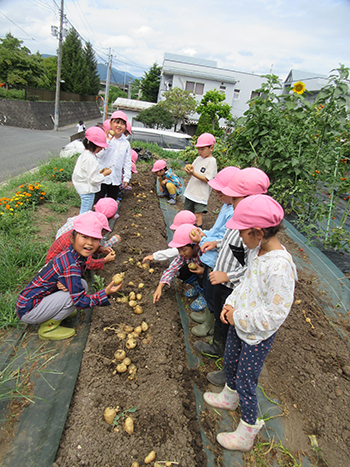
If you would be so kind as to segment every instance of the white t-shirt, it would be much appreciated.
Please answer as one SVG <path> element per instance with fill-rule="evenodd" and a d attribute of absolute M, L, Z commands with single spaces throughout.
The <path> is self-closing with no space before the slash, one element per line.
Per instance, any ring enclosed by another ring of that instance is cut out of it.
<path fill-rule="evenodd" d="M 185 190 L 184 197 L 185 197 L 194 202 L 206 205 L 208 201 L 211 191 L 211 187 L 207 183 L 200 180 L 193 176 L 192 175 Z M 202 158 L 201 156 L 198 156 L 193 163 L 194 172 L 199 173 L 205 176 L 208 181 L 214 178 L 217 174 L 217 168 L 216 159 L 213 157 Z"/>
<path fill-rule="evenodd" d="M 101 188 L 101 184 L 104 180 L 105 177 L 100 173 L 100 169 L 98 161 L 96 156 L 90 151 L 85 149 L 82 153 L 77 160 L 73 173 L 72 177 L 72 181 L 76 190 L 79 195 L 94 193 L 98 192 Z"/>
<path fill-rule="evenodd" d="M 131 178 L 131 152 L 130 145 L 124 134 L 121 137 L 117 139 L 113 137 L 110 141 L 107 140 L 109 147 L 104 150 L 103 154 L 99 160 L 100 169 L 109 168 L 113 171 L 109 176 L 106 176 L 103 183 L 118 186 L 122 184 L 122 173 L 124 169 L 123 181 L 129 182 Z"/>

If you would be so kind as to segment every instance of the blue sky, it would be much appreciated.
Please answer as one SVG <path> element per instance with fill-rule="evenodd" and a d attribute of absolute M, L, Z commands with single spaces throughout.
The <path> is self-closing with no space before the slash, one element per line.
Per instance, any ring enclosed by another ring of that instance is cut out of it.
<path fill-rule="evenodd" d="M 291 68 L 328 75 L 330 71 L 341 63 L 350 67 L 350 0 L 210 0 L 177 0 L 172 2 L 136 0 L 120 2 L 118 6 L 107 0 L 65 0 L 65 13 L 69 21 L 84 39 L 92 43 L 100 63 L 107 61 L 108 47 L 112 47 L 113 67 L 140 77 L 155 62 L 162 64 L 164 52 L 168 52 L 215 60 L 219 67 L 258 74 L 274 73 L 284 80 Z M 56 54 L 57 40 L 51 36 L 51 25 L 59 25 L 58 7 L 62 0 L 1 0 L 0 17 L 0 39 L 9 31 L 33 52 Z"/>

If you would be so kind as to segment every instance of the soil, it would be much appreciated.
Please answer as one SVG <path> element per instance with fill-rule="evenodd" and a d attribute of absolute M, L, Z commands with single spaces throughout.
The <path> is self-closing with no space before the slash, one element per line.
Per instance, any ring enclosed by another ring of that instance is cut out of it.
<path fill-rule="evenodd" d="M 155 306 L 152 302 L 152 295 L 167 264 L 152 262 L 153 273 L 136 265 L 147 255 L 167 247 L 166 230 L 155 187 L 155 178 L 147 165 L 139 163 L 139 173 L 133 176 L 131 191 L 125 193 L 113 232 L 121 235 L 121 241 L 116 248 L 116 261 L 108 264 L 98 273 L 108 284 L 115 273 L 125 272 L 122 293 L 127 296 L 131 292 L 142 293 L 141 305 L 144 312 L 139 316 L 126 304 L 118 303 L 115 296 L 109 307 L 97 307 L 93 310 L 90 332 L 69 413 L 55 462 L 53 467 L 84 466 L 129 467 L 134 462 L 144 465 L 143 461 L 150 451 L 155 450 L 157 461 L 173 461 L 182 467 L 203 467 L 207 465 L 200 434 L 193 391 L 193 382 L 204 392 L 209 386 L 205 374 L 216 367 L 213 359 L 204 359 L 203 364 L 193 369 L 189 369 L 174 287 L 163 289 L 163 295 Z M 283 445 L 296 460 L 307 454 L 313 466 L 348 467 L 350 454 L 350 412 L 348 408 L 350 400 L 350 351 L 347 340 L 341 338 L 316 303 L 313 278 L 299 270 L 299 280 L 296 286 L 295 301 L 290 314 L 278 333 L 259 382 L 267 396 L 281 401 L 287 432 Z M 215 440 L 219 415 L 207 408 L 200 414 L 208 439 L 213 443 L 217 467 L 223 464 L 223 451 Z M 129 351 L 126 347 L 126 341 L 119 338 L 114 330 L 126 325 L 139 327 L 143 321 L 150 327 L 135 339 L 137 346 Z M 128 372 L 115 374 L 114 351 L 122 348 L 138 369 L 133 378 Z M 278 465 L 293 465 L 290 456 L 282 456 L 275 443 L 264 458 L 265 465 L 272 465 L 277 459 Z M 212 192 L 203 225 L 208 228 L 214 224 L 220 204 Z M 109 426 L 102 415 L 107 407 L 116 408 L 119 420 Z M 293 256 L 302 254 L 297 246 L 282 232 L 281 240 Z M 124 420 L 129 414 L 134 420 L 134 435 L 129 435 L 124 428 Z M 181 294 L 187 287 L 177 280 L 178 289 L 187 308 L 191 301 Z M 245 465 L 257 465 L 254 453 L 245 455 Z M 312 449 L 309 438 L 314 434 L 319 447 Z M 182 209 L 182 201 L 177 201 L 177 209 Z M 197 339 L 193 336 L 191 344 Z"/>

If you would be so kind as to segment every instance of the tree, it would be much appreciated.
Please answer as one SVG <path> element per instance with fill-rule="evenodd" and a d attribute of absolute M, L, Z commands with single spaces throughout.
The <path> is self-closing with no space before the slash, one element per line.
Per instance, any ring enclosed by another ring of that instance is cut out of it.
<path fill-rule="evenodd" d="M 190 91 L 186 91 L 176 87 L 168 91 L 163 93 L 165 100 L 160 102 L 159 101 L 159 105 L 170 112 L 174 119 L 175 125 L 175 132 L 178 122 L 184 122 L 187 117 L 195 112 L 197 105 L 196 99 L 192 96 Z"/>
<path fill-rule="evenodd" d="M 62 90 L 81 94 L 85 94 L 84 82 L 87 73 L 86 64 L 83 55 L 81 41 L 78 34 L 75 29 L 71 28 L 69 31 L 62 45 L 62 66 L 61 77 L 64 82 L 62 84 Z"/>
<path fill-rule="evenodd" d="M 201 116 L 206 116 L 210 118 L 212 127 L 212 132 L 218 136 L 222 133 L 222 130 L 216 130 L 215 128 L 218 122 L 222 118 L 227 120 L 231 120 L 231 107 L 228 103 L 223 103 L 226 97 L 225 94 L 221 93 L 215 89 L 214 89 L 207 92 L 202 99 L 200 104 L 196 110 Z"/>
<path fill-rule="evenodd" d="M 45 70 L 45 73 L 39 77 L 38 87 L 46 89 L 55 90 L 56 86 L 57 72 L 57 56 L 50 56 L 42 59 L 43 66 Z"/>
<path fill-rule="evenodd" d="M 138 79 L 136 78 L 131 84 L 131 99 L 138 99 L 139 97 L 139 92 L 141 83 L 140 79 Z"/>
<path fill-rule="evenodd" d="M 135 119 L 135 120 L 140 122 L 144 124 L 147 128 L 166 129 L 170 129 L 174 124 L 174 120 L 170 112 L 158 104 L 142 111 L 139 114 Z"/>
<path fill-rule="evenodd" d="M 109 92 L 109 105 L 112 105 L 114 102 L 118 97 L 127 98 L 127 94 L 118 87 L 116 86 L 111 86 Z"/>
<path fill-rule="evenodd" d="M 149 71 L 144 73 L 144 77 L 141 78 L 140 86 L 142 94 L 141 99 L 148 102 L 152 102 L 156 103 L 157 101 L 159 89 L 160 79 L 162 67 L 154 63 L 152 67 L 151 67 Z"/>
<path fill-rule="evenodd" d="M 94 51 L 90 42 L 87 42 L 83 50 L 83 58 L 85 62 L 86 75 L 85 80 L 85 85 L 84 94 L 91 95 L 98 95 L 100 88 L 100 79 L 97 68 L 97 62 Z"/>

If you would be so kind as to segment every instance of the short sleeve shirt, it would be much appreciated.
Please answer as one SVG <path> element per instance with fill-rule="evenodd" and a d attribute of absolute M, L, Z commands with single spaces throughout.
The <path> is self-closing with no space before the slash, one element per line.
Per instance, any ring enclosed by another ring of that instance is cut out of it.
<path fill-rule="evenodd" d="M 200 180 L 193 176 L 191 176 L 185 191 L 184 196 L 190 200 L 197 203 L 206 205 L 208 201 L 211 191 L 211 187 L 207 183 Z M 213 157 L 203 158 L 198 156 L 192 164 L 194 168 L 194 172 L 199 173 L 205 176 L 208 181 L 214 178 L 217 174 L 217 168 L 216 159 Z"/>

